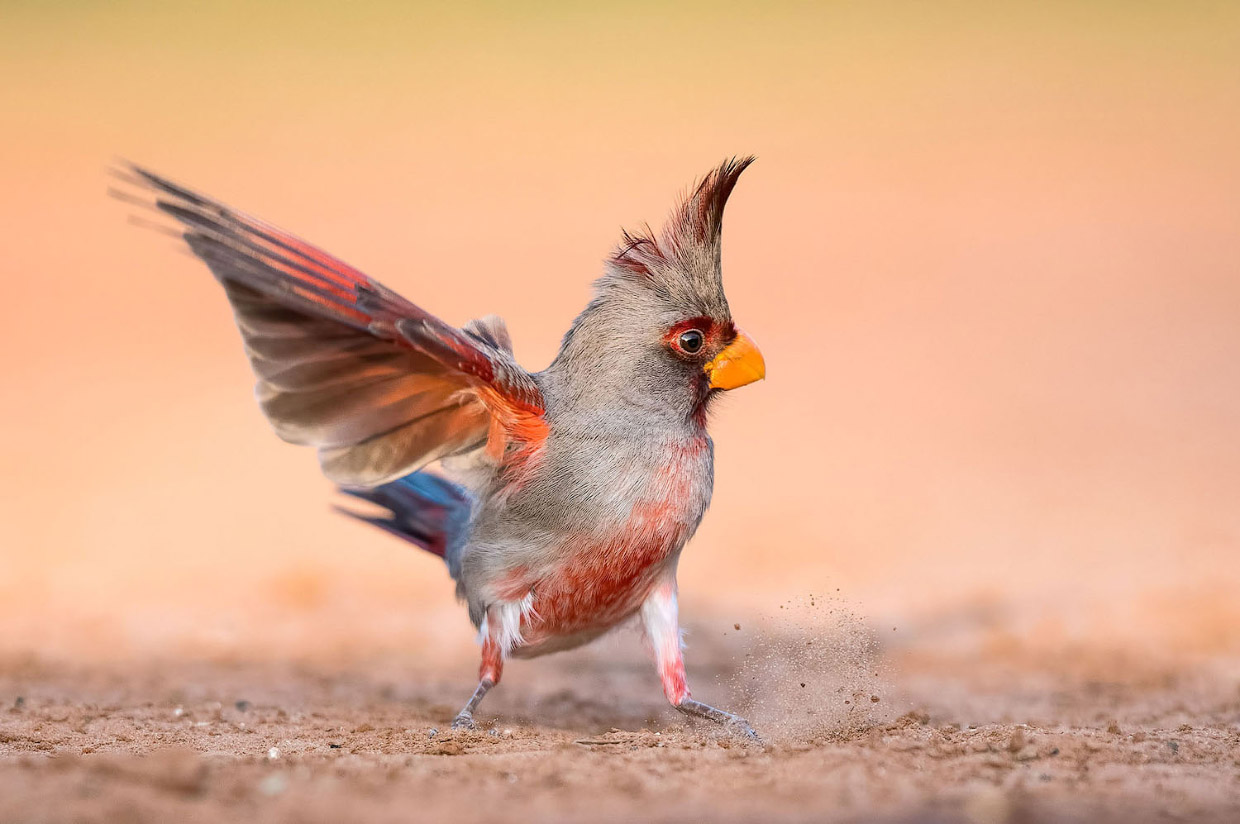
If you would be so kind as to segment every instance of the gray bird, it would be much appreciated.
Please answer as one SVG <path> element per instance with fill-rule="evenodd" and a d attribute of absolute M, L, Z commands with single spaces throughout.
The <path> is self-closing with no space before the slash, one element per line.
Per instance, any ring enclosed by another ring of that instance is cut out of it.
<path fill-rule="evenodd" d="M 357 515 L 444 558 L 478 633 L 482 655 L 478 686 L 453 723 L 470 728 L 480 700 L 498 682 L 507 656 L 528 657 L 578 647 L 637 615 L 652 646 L 665 695 L 676 709 L 755 736 L 746 720 L 691 698 L 685 677 L 677 601 L 677 563 L 711 501 L 714 447 L 707 431 L 708 409 L 718 393 L 764 378 L 764 361 L 754 342 L 733 324 L 721 277 L 721 226 L 724 207 L 749 158 L 729 160 L 710 172 L 678 206 L 660 232 L 626 233 L 595 284 L 595 297 L 573 322 L 552 365 L 533 374 L 517 365 L 505 324 L 492 315 L 455 329 L 357 270 L 299 239 L 136 166 L 129 170 L 157 207 L 180 223 L 180 235 L 220 282 L 232 306 L 255 375 L 259 405 L 281 439 L 316 447 L 324 474 L 347 492 L 385 508 L 384 515 Z"/>

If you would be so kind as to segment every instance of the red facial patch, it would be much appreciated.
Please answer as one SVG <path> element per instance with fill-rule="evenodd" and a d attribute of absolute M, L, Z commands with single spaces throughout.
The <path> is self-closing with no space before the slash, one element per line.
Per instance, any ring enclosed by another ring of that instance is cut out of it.
<path fill-rule="evenodd" d="M 698 316 L 677 322 L 664 333 L 663 342 L 678 354 L 692 358 L 708 353 L 712 355 L 736 338 L 735 325 L 730 321 L 722 323 L 708 316 Z M 697 353 L 684 352 L 678 342 L 681 335 L 690 330 L 696 330 L 702 333 L 705 342 Z"/>

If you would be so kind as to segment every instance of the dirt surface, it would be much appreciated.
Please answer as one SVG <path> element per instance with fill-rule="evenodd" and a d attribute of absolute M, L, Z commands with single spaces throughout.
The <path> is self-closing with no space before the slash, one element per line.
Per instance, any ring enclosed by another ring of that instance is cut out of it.
<path fill-rule="evenodd" d="M 1217 661 L 1167 667 L 1136 657 L 1067 649 L 1051 665 L 1044 654 L 1021 649 L 935 658 L 889 639 L 845 613 L 818 629 L 789 630 L 797 621 L 768 622 L 752 629 L 722 622 L 696 627 L 691 648 L 696 695 L 746 711 L 765 738 L 755 745 L 681 718 L 664 706 L 639 645 L 623 633 L 590 649 L 513 666 L 482 708 L 478 731 L 453 732 L 448 723 L 471 685 L 422 668 L 407 657 L 277 660 L 224 656 L 67 663 L 12 657 L 0 668 L 0 819 L 7 821 L 219 821 L 558 820 L 877 821 L 1235 821 L 1240 815 L 1240 696 L 1235 665 Z"/>
<path fill-rule="evenodd" d="M 1240 380 L 1240 211 L 1240 3 L 703 3 L 112 3 L 4 3 L 0 28 L 0 283 L 0 822 L 409 821 L 1240 821 Z M 724 266 L 730 307 L 767 356 L 769 380 L 737 392 L 712 413 L 716 483 L 710 512 L 679 563 L 694 696 L 747 714 L 766 742 L 747 746 L 667 709 L 639 640 L 625 632 L 582 651 L 509 666 L 469 736 L 447 729 L 478 668 L 472 633 L 441 562 L 330 511 L 335 494 L 309 451 L 278 442 L 253 403 L 253 377 L 219 285 L 172 240 L 127 224 L 131 210 L 105 193 L 112 158 L 130 158 L 303 236 L 455 325 L 492 312 L 506 319 L 523 366 L 548 365 L 621 229 L 665 216 L 677 191 L 729 154 L 760 154 L 728 205 Z M 787 599 L 840 590 L 849 607 L 821 601 L 781 610 Z"/>

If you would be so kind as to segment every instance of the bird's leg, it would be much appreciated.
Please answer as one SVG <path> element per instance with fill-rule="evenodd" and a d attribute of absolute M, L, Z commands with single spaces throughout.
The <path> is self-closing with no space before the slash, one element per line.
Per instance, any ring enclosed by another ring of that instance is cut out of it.
<path fill-rule="evenodd" d="M 489 635 L 483 640 L 482 651 L 482 658 L 479 675 L 479 683 L 469 700 L 453 720 L 452 725 L 453 729 L 474 729 L 476 725 L 473 717 L 473 713 L 489 690 L 499 683 L 502 674 L 504 659 L 502 649 L 495 639 Z"/>
<path fill-rule="evenodd" d="M 686 681 L 678 616 L 677 588 L 674 574 L 669 574 L 662 579 L 643 603 L 641 613 L 645 633 L 654 650 L 658 671 L 666 697 L 675 708 L 685 714 L 711 720 L 746 738 L 757 740 L 758 736 L 746 720 L 739 716 L 692 699 Z"/>

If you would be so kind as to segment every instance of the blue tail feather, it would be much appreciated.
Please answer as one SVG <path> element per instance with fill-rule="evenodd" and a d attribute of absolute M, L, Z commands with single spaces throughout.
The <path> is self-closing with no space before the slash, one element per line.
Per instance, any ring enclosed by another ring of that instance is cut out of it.
<path fill-rule="evenodd" d="M 420 471 L 374 488 L 341 487 L 342 492 L 384 508 L 387 512 L 380 515 L 368 515 L 337 506 L 338 511 L 383 529 L 451 562 L 460 544 L 465 540 L 472 508 L 472 498 L 464 488 L 435 474 Z"/>

